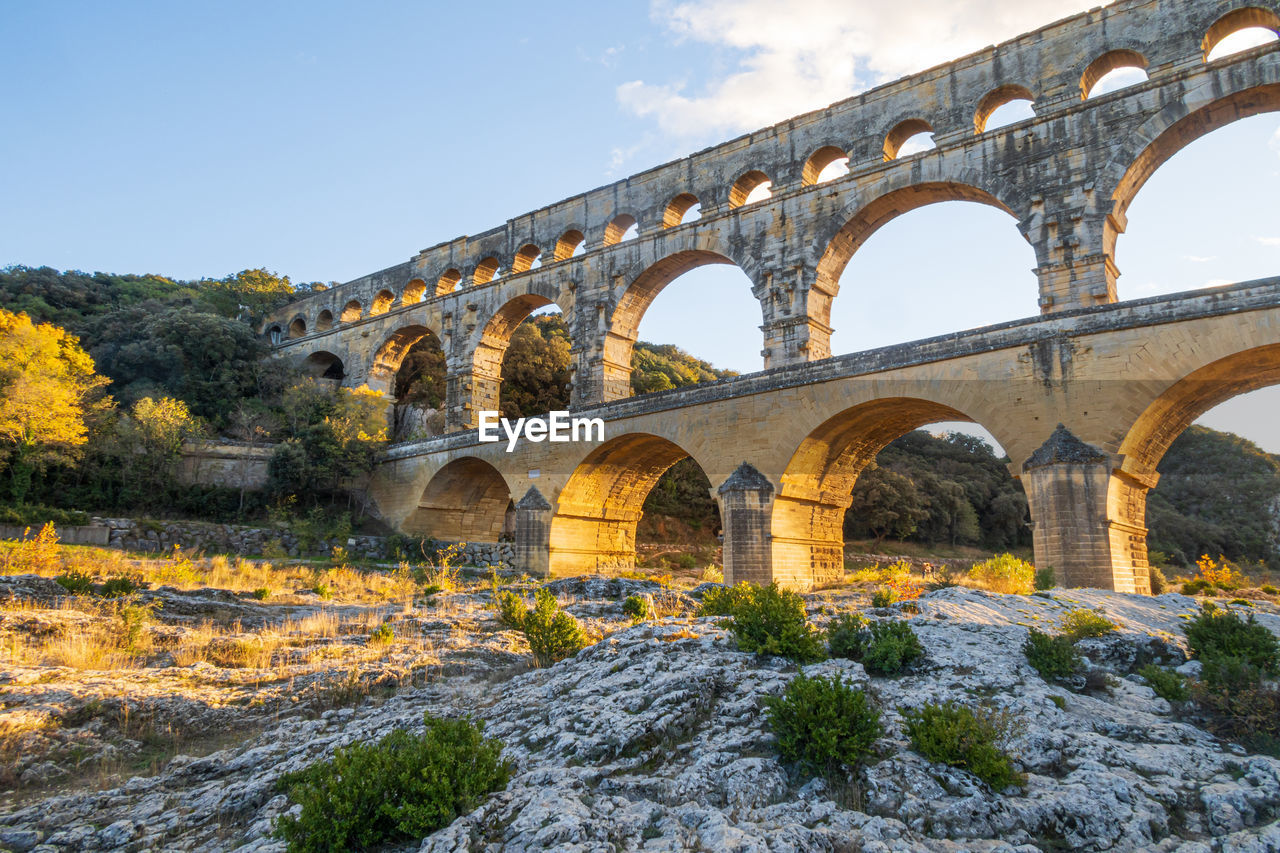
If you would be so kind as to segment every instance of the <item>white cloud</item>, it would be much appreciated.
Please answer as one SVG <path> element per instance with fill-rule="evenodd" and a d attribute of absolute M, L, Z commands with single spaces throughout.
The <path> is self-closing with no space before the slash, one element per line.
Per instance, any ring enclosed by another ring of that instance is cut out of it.
<path fill-rule="evenodd" d="M 1025 0 L 1019 3 L 990 4 L 984 0 L 913 0 L 908 7 L 879 0 L 703 0 L 652 0 L 651 16 L 680 38 L 739 53 L 736 68 L 695 88 L 683 81 L 651 82 L 636 80 L 617 87 L 619 104 L 636 115 L 654 119 L 663 133 L 682 136 L 740 131 L 760 127 L 849 96 L 874 85 L 936 65 L 1097 4 L 1078 0 Z"/>
<path fill-rule="evenodd" d="M 1273 237 L 1255 236 L 1255 241 L 1264 246 L 1273 247 L 1280 247 L 1280 237 Z"/>
<path fill-rule="evenodd" d="M 1217 258 L 1213 256 L 1207 256 L 1186 255 L 1182 256 L 1182 260 L 1193 263 L 1204 263 L 1212 261 Z"/>

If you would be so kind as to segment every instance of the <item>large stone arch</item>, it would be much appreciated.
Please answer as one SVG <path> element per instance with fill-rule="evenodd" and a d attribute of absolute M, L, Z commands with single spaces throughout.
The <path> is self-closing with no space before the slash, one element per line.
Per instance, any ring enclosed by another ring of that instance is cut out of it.
<path fill-rule="evenodd" d="M 732 258 L 716 250 L 704 249 L 683 249 L 652 263 L 635 276 L 621 293 L 609 319 L 603 347 L 603 400 L 608 401 L 630 396 L 630 381 L 633 347 L 638 338 L 639 326 L 646 312 L 663 289 L 677 278 L 694 269 L 708 265 L 738 265 Z"/>
<path fill-rule="evenodd" d="M 965 201 L 986 204 L 1010 214 L 1016 227 L 1020 216 L 1012 207 L 992 192 L 971 181 L 943 179 L 903 184 L 889 188 L 869 198 L 864 195 L 841 215 L 839 227 L 826 241 L 817 264 L 815 289 L 826 297 L 826 304 L 820 312 L 810 312 L 828 322 L 830 317 L 830 302 L 838 294 L 840 277 L 855 253 L 873 234 L 890 221 L 906 213 L 931 204 L 952 201 Z"/>
<path fill-rule="evenodd" d="M 459 410 L 464 399 L 469 399 L 471 416 L 463 419 L 462 425 L 474 427 L 479 411 L 496 411 L 499 407 L 503 363 L 513 333 L 535 310 L 555 304 L 567 318 L 571 316 L 572 304 L 571 297 L 548 277 L 535 277 L 507 296 L 487 318 L 477 323 L 464 351 L 450 360 L 460 368 L 452 371 L 449 381 L 451 411 Z M 471 386 L 469 393 L 464 393 L 467 383 Z"/>
<path fill-rule="evenodd" d="M 468 456 L 452 460 L 441 468 L 428 482 L 416 507 L 400 525 L 402 530 L 410 535 L 427 536 L 444 541 L 497 542 L 503 532 L 511 497 L 507 482 L 499 471 L 486 461 Z"/>
<path fill-rule="evenodd" d="M 636 527 L 642 515 L 645 498 L 668 468 L 692 454 L 670 440 L 650 433 L 632 433 L 616 436 L 593 450 L 577 465 L 558 498 L 550 526 L 550 570 L 553 575 L 595 570 L 606 567 L 634 565 Z"/>
<path fill-rule="evenodd" d="M 1127 209 L 1142 187 L 1161 165 L 1197 139 L 1238 120 L 1262 113 L 1280 111 L 1280 63 L 1257 63 L 1222 78 L 1234 82 L 1246 73 L 1251 79 L 1236 91 L 1224 94 L 1220 88 L 1198 87 L 1185 93 L 1182 99 L 1170 103 L 1128 136 L 1108 163 L 1106 172 L 1115 181 L 1109 195 L 1110 205 L 1102 232 L 1102 250 L 1107 261 L 1110 288 L 1114 293 L 1115 281 L 1119 274 L 1116 259 L 1116 239 L 1127 229 Z"/>
<path fill-rule="evenodd" d="M 438 331 L 423 324 L 412 324 L 398 328 L 390 334 L 374 354 L 369 368 L 367 382 L 369 386 L 385 393 L 391 393 L 394 389 L 395 377 L 404 359 L 415 344 L 429 336 L 440 339 Z"/>
<path fill-rule="evenodd" d="M 1146 495 L 1158 480 L 1157 466 L 1175 439 L 1203 414 L 1233 397 L 1280 383 L 1280 343 L 1271 343 L 1247 349 L 1215 360 L 1193 371 L 1171 385 L 1141 412 L 1125 434 L 1119 448 L 1120 468 L 1111 479 L 1108 492 L 1108 518 L 1144 533 L 1140 541 L 1135 543 L 1130 557 L 1145 566 L 1146 557 L 1145 538 Z"/>
<path fill-rule="evenodd" d="M 301 360 L 300 368 L 304 374 L 313 378 L 331 380 L 341 383 L 346 377 L 346 369 L 342 359 L 334 353 L 323 350 L 318 350 L 311 353 Z"/>
<path fill-rule="evenodd" d="M 978 422 L 969 415 L 949 403 L 916 397 L 886 397 L 857 404 L 828 418 L 805 436 L 787 463 L 773 502 L 770 524 L 772 540 L 772 578 L 789 587 L 804 589 L 841 578 L 843 573 L 843 519 L 859 474 L 892 441 L 919 427 L 939 421 Z"/>

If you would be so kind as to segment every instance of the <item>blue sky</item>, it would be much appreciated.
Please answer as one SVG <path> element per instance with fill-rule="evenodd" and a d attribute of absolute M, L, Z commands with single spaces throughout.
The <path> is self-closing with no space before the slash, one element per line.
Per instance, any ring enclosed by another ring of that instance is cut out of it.
<path fill-rule="evenodd" d="M 1022 32 L 1093 4 L 1056 0 L 993 4 L 976 0 L 915 0 L 910 16 L 877 0 L 699 0 L 621 4 L 226 2 L 205 4 L 48 2 L 0 6 L 0 26 L 10 37 L 0 58 L 0 96 L 11 119 L 0 145 L 0 262 L 193 278 L 264 266 L 300 281 L 344 281 L 406 259 L 422 247 L 501 224 L 506 218 Z M 887 225 L 853 258 L 833 310 L 835 351 L 848 352 L 1035 314 L 1034 256 L 1005 213 L 955 202 L 916 211 Z M 1160 169 L 1134 202 L 1117 251 L 1122 299 L 1280 273 L 1280 179 L 1280 115 L 1250 119 L 1201 140 Z M 643 339 L 676 343 L 722 367 L 758 369 L 759 341 L 735 332 L 709 339 L 699 321 L 713 304 L 726 329 L 758 327 L 759 310 L 736 269 L 705 267 L 677 280 L 658 299 L 640 327 Z M 1268 390 L 1225 404 L 1204 420 L 1280 451 L 1280 392 Z M 936 251 L 911 251 L 924 238 Z"/>

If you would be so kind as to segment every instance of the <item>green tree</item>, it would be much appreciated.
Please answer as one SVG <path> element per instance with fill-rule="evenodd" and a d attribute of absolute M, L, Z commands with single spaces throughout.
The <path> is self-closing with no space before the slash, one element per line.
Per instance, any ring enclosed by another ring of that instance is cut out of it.
<path fill-rule="evenodd" d="M 0 310 L 0 438 L 6 454 L 14 500 L 21 505 L 31 487 L 33 476 L 46 465 L 57 462 L 70 463 L 77 457 L 89 437 L 86 419 L 110 404 L 101 391 L 108 381 L 95 374 L 93 361 L 81 348 L 77 339 L 54 325 L 33 323 L 27 315 Z"/>
<path fill-rule="evenodd" d="M 184 443 L 203 435 L 203 427 L 183 401 L 167 397 L 155 399 L 145 397 L 133 403 L 127 415 L 116 420 L 114 454 L 121 481 L 121 497 L 127 506 L 164 506 L 177 487 L 177 474 Z"/>
<path fill-rule="evenodd" d="M 846 512 L 845 523 L 846 536 L 858 537 L 870 534 L 878 543 L 886 537 L 905 539 L 913 534 L 921 520 L 928 517 L 928 511 L 915 486 L 908 477 L 873 463 L 862 471 L 853 492 L 853 501 Z"/>
<path fill-rule="evenodd" d="M 503 380 L 500 399 L 502 417 L 513 418 L 544 414 L 550 411 L 567 409 L 569 402 L 570 362 L 570 341 L 567 327 L 560 315 L 547 315 L 534 318 L 520 325 L 512 336 L 503 364 Z"/>

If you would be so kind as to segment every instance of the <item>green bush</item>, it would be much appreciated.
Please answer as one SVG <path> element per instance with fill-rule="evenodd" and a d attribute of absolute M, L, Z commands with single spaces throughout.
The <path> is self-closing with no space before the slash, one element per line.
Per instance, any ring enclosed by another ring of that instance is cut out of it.
<path fill-rule="evenodd" d="M 1178 673 L 1166 668 L 1153 664 L 1149 664 L 1140 668 L 1138 672 L 1158 696 L 1172 702 L 1179 701 L 1186 701 L 1190 695 L 1183 677 Z"/>
<path fill-rule="evenodd" d="M 425 716 L 426 731 L 419 735 L 397 729 L 375 744 L 357 742 L 337 749 L 332 759 L 283 776 L 278 784 L 302 809 L 298 816 L 286 815 L 278 821 L 276 832 L 294 853 L 317 851 L 366 850 L 383 844 L 417 842 L 472 810 L 491 792 L 504 788 L 509 780 L 509 765 L 501 759 L 502 744 L 483 736 L 483 723 L 468 719 L 448 720 Z"/>
<path fill-rule="evenodd" d="M 808 621 L 803 599 L 797 593 L 779 589 L 776 583 L 765 587 L 749 586 L 746 598 L 733 609 L 728 626 L 734 633 L 740 650 L 750 652 L 787 657 L 801 664 L 821 660 L 827 656 L 821 635 Z"/>
<path fill-rule="evenodd" d="M 996 716 L 984 710 L 978 712 L 953 702 L 927 704 L 918 710 L 909 710 L 904 715 L 905 726 L 913 749 L 929 760 L 968 770 L 996 791 L 1001 791 L 1013 785 L 1023 785 L 1026 777 L 1014 770 L 1010 757 L 997 745 L 1003 734 L 1001 725 Z"/>
<path fill-rule="evenodd" d="M 48 523 L 52 523 L 59 527 L 89 525 L 90 517 L 88 513 L 76 510 L 66 510 L 34 504 L 27 504 L 20 506 L 0 506 L 0 524 L 20 526 L 40 527 Z"/>
<path fill-rule="evenodd" d="M 1192 655 L 1206 662 L 1220 658 L 1236 658 L 1272 675 L 1280 673 L 1280 646 L 1275 635 L 1257 622 L 1252 613 L 1245 621 L 1232 610 L 1206 605 L 1197 617 L 1186 624 L 1184 629 Z"/>
<path fill-rule="evenodd" d="M 138 590 L 138 585 L 129 577 L 120 576 L 108 579 L 101 587 L 99 594 L 105 597 L 118 597 L 132 594 Z"/>
<path fill-rule="evenodd" d="M 1152 595 L 1160 595 L 1166 592 L 1168 588 L 1168 582 L 1166 577 L 1161 568 L 1155 565 L 1151 565 L 1148 570 L 1150 587 Z"/>
<path fill-rule="evenodd" d="M 634 620 L 639 621 L 647 618 L 650 614 L 650 607 L 647 599 L 637 595 L 630 595 L 624 601 L 622 607 L 623 613 Z"/>
<path fill-rule="evenodd" d="M 1219 736 L 1237 740 L 1254 750 L 1280 756 L 1280 689 L 1264 681 L 1264 669 L 1239 658 L 1213 657 L 1204 661 L 1200 679 L 1192 685 L 1191 693 L 1198 709 L 1206 715 L 1205 728 Z"/>
<path fill-rule="evenodd" d="M 1066 677 L 1076 673 L 1081 667 L 1082 663 L 1069 638 L 1062 635 L 1050 635 L 1031 628 L 1023 650 L 1028 661 L 1046 681 Z"/>
<path fill-rule="evenodd" d="M 776 739 L 779 753 L 783 761 L 795 763 L 806 771 L 834 777 L 841 767 L 854 768 L 871 753 L 874 743 L 883 733 L 879 712 L 863 691 L 844 681 L 841 676 L 810 678 L 801 673 L 789 682 L 783 696 L 765 698 L 767 720 Z"/>
<path fill-rule="evenodd" d="M 1212 590 L 1212 586 L 1209 582 L 1202 578 L 1196 578 L 1182 584 L 1180 591 L 1183 595 L 1191 596 L 1208 590 Z"/>
<path fill-rule="evenodd" d="M 561 610 L 554 595 L 544 587 L 535 592 L 535 606 L 523 615 L 522 627 L 538 667 L 545 667 L 576 654 L 588 645 L 588 639 L 577 619 L 570 614 Z"/>
<path fill-rule="evenodd" d="M 268 600 L 272 594 L 271 588 L 263 587 L 254 590 L 252 594 L 253 598 L 260 601 Z"/>
<path fill-rule="evenodd" d="M 700 616 L 731 616 L 736 608 L 745 601 L 749 600 L 752 588 L 750 584 L 743 582 L 733 586 L 719 586 L 706 590 L 702 598 L 698 612 Z"/>
<path fill-rule="evenodd" d="M 327 584 L 320 583 L 310 590 L 315 593 L 323 600 L 331 600 L 333 596 L 332 588 Z"/>
<path fill-rule="evenodd" d="M 1035 570 L 1033 565 L 1010 554 L 1004 553 L 973 565 L 969 573 L 972 578 L 994 592 L 1008 594 L 1029 594 L 1035 590 Z"/>
<path fill-rule="evenodd" d="M 829 629 L 832 655 L 861 661 L 868 672 L 877 675 L 890 675 L 898 673 L 924 656 L 924 649 L 909 623 L 901 620 L 873 622 L 869 623 L 859 617 L 846 617 L 834 621 Z"/>
<path fill-rule="evenodd" d="M 880 608 L 887 608 L 891 606 L 899 600 L 899 592 L 895 587 L 881 586 L 875 590 L 872 596 L 871 603 L 873 607 Z"/>
<path fill-rule="evenodd" d="M 499 621 L 504 627 L 515 630 L 522 630 L 528 609 L 521 597 L 509 591 L 502 590 L 496 593 L 495 598 Z"/>
<path fill-rule="evenodd" d="M 1280 595 L 1280 588 L 1267 584 L 1260 587 L 1261 592 L 1268 595 Z"/>
<path fill-rule="evenodd" d="M 53 580 L 73 595 L 84 595 L 93 593 L 95 588 L 92 577 L 90 575 L 73 570 L 58 576 Z"/>
<path fill-rule="evenodd" d="M 384 622 L 371 632 L 368 641 L 370 645 L 384 646 L 389 644 L 394 641 L 394 631 L 389 623 Z"/>
<path fill-rule="evenodd" d="M 1053 567 L 1047 565 L 1047 567 L 1037 570 L 1034 577 L 1034 589 L 1040 591 L 1053 589 L 1056 585 L 1056 579 Z"/>
<path fill-rule="evenodd" d="M 697 560 L 695 556 L 691 554 L 681 554 L 676 560 L 677 567 L 688 570 L 695 568 L 697 564 Z"/>
<path fill-rule="evenodd" d="M 862 652 L 863 644 L 863 636 L 866 632 L 868 623 L 866 618 L 860 614 L 845 613 L 834 617 L 830 622 L 827 629 L 829 651 L 831 656 L 837 658 L 858 659 Z"/>
<path fill-rule="evenodd" d="M 1118 625 L 1107 618 L 1099 611 L 1081 608 L 1072 610 L 1062 617 L 1061 624 L 1064 633 L 1072 643 L 1085 638 L 1098 637 L 1117 630 Z"/>

